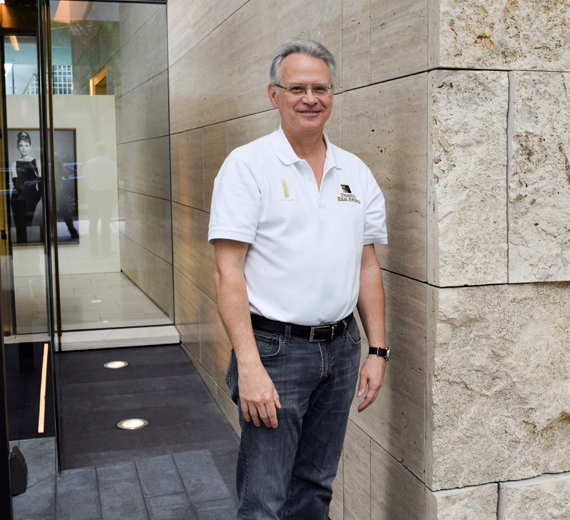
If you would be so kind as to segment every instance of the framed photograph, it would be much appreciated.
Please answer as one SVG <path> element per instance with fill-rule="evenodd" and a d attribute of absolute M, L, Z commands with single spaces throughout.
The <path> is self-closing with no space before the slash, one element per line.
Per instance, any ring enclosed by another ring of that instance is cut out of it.
<path fill-rule="evenodd" d="M 37 245 L 43 243 L 43 173 L 41 169 L 40 142 L 40 133 L 38 129 L 8 129 L 8 158 L 9 166 L 7 182 L 10 187 L 10 236 L 12 245 Z M 54 173 L 56 187 L 58 244 L 79 244 L 79 237 L 77 224 L 78 216 L 77 162 L 76 151 L 76 129 L 54 129 L 54 137 L 55 169 Z"/>

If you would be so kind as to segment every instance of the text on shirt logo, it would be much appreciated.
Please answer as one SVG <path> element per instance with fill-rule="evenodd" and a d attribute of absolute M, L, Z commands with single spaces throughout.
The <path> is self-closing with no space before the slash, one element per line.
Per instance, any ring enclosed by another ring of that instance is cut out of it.
<path fill-rule="evenodd" d="M 348 202 L 354 202 L 360 204 L 361 202 L 353 195 L 349 186 L 341 184 L 342 192 L 338 199 L 339 202 L 347 201 Z"/>
<path fill-rule="evenodd" d="M 288 202 L 296 202 L 296 200 L 295 199 L 291 199 L 290 196 L 289 190 L 285 178 L 282 178 L 281 181 L 285 199 L 280 199 L 281 201 Z"/>

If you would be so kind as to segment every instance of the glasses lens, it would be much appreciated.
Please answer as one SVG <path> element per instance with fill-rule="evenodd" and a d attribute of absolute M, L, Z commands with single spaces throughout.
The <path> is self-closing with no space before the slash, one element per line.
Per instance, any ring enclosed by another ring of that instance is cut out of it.
<path fill-rule="evenodd" d="M 307 91 L 306 86 L 302 85 L 290 85 L 287 87 L 287 91 L 290 95 L 295 96 L 303 96 L 306 92 Z"/>
<path fill-rule="evenodd" d="M 328 96 L 329 94 L 329 87 L 326 85 L 316 85 L 312 87 L 313 94 L 316 96 Z"/>

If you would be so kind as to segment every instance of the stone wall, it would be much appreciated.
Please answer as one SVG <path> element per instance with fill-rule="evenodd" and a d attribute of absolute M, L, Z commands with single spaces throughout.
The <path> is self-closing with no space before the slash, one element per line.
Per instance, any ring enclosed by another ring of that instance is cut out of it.
<path fill-rule="evenodd" d="M 231 149 L 276 129 L 279 121 L 267 98 L 268 67 L 275 48 L 290 39 L 311 37 L 320 40 L 336 54 L 340 72 L 333 113 L 326 129 L 333 142 L 360 156 L 373 171 L 386 197 L 390 245 L 377 247 L 386 289 L 388 341 L 395 351 L 378 401 L 361 415 L 353 408 L 331 508 L 332 520 L 536 519 L 546 510 L 551 518 L 570 517 L 569 482 L 570 460 L 564 448 L 570 440 L 569 330 L 570 312 L 569 214 L 570 210 L 569 124 L 567 83 L 570 66 L 570 1 L 509 0 L 465 2 L 458 0 L 328 0 L 277 2 L 239 0 L 220 3 L 169 1 L 169 37 L 176 319 L 185 347 L 221 407 L 237 429 L 236 413 L 223 378 L 231 347 L 216 310 L 213 276 L 213 248 L 206 243 L 211 190 L 218 168 Z M 363 341 L 363 360 L 369 346 Z"/>

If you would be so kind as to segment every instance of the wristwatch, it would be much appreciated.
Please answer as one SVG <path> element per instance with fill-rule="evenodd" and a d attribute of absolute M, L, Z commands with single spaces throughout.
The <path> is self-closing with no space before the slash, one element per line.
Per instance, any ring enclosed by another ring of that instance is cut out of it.
<path fill-rule="evenodd" d="M 390 361 L 391 351 L 391 347 L 389 346 L 385 349 L 377 347 L 369 347 L 369 355 L 375 355 L 381 357 L 385 357 L 386 361 Z"/>

